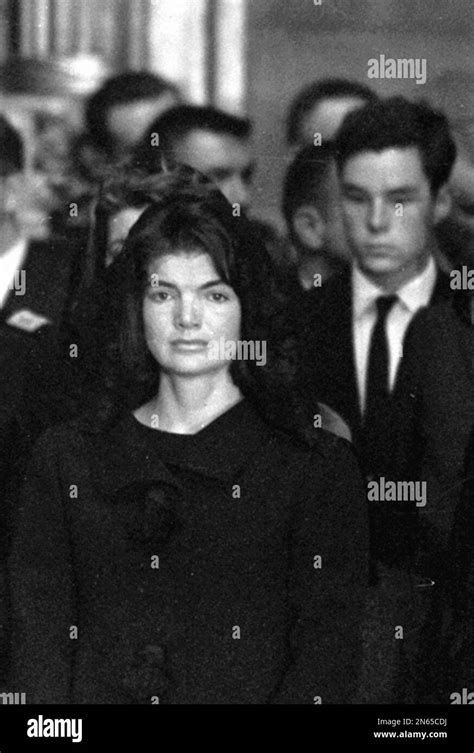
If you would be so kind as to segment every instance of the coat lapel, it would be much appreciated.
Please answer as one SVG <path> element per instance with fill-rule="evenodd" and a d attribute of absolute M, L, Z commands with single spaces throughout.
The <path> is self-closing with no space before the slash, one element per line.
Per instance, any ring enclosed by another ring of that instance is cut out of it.
<path fill-rule="evenodd" d="M 306 346 L 303 359 L 306 364 L 305 390 L 339 414 L 350 427 L 353 433 L 358 431 L 361 419 L 356 378 L 352 328 L 352 301 L 351 276 L 345 274 L 329 280 L 320 291 L 311 294 L 313 312 L 309 316 L 310 324 L 306 332 Z"/>

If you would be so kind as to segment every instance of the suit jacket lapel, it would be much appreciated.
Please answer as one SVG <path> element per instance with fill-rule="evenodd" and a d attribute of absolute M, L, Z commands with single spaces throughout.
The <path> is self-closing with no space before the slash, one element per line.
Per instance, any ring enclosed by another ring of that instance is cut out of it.
<path fill-rule="evenodd" d="M 429 306 L 445 301 L 452 297 L 453 292 L 450 286 L 450 277 L 438 268 L 436 280 L 432 295 L 429 304 Z M 410 367 L 402 356 L 397 373 L 393 393 L 394 397 L 398 397 L 405 381 L 405 373 Z M 418 317 L 418 314 L 415 314 L 410 323 L 405 334 L 403 345 L 404 351 L 410 335 L 415 321 Z"/>

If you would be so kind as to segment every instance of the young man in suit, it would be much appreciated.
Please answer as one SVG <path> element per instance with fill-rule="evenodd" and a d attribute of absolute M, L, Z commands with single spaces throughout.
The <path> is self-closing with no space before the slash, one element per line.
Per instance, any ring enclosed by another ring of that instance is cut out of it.
<path fill-rule="evenodd" d="M 302 389 L 337 412 L 348 424 L 369 484 L 402 480 L 407 460 L 390 450 L 399 418 L 394 408 L 399 383 L 407 365 L 403 357 L 404 341 L 416 312 L 451 295 L 449 280 L 436 266 L 433 256 L 435 225 L 448 214 L 450 205 L 447 184 L 455 157 L 455 147 L 446 118 L 426 105 L 413 103 L 399 96 L 355 110 L 347 116 L 336 138 L 336 158 L 341 186 L 343 215 L 353 262 L 351 271 L 334 278 L 307 294 L 308 312 L 304 319 Z M 367 653 L 361 700 L 378 703 L 402 701 L 405 693 L 397 691 L 403 648 L 403 630 L 410 622 L 406 606 L 410 602 L 412 586 L 419 576 L 411 570 L 418 507 L 414 500 L 374 501 L 368 493 L 371 534 L 371 594 L 369 598 L 366 647 Z"/>
<path fill-rule="evenodd" d="M 449 279 L 437 269 L 432 255 L 434 226 L 449 212 L 449 196 L 445 185 L 456 153 L 445 117 L 426 107 L 398 97 L 365 107 L 350 114 L 345 121 L 335 145 L 342 196 L 342 206 L 347 238 L 353 257 L 352 269 L 347 273 L 330 279 L 320 288 L 315 287 L 307 296 L 308 314 L 305 324 L 304 375 L 307 389 L 316 388 L 319 397 L 339 412 L 352 428 L 356 446 L 361 447 L 366 406 L 370 342 L 377 318 L 377 298 L 396 296 L 386 317 L 389 356 L 388 381 L 389 392 L 393 392 L 402 361 L 403 341 L 411 320 L 420 308 L 451 295 Z"/>

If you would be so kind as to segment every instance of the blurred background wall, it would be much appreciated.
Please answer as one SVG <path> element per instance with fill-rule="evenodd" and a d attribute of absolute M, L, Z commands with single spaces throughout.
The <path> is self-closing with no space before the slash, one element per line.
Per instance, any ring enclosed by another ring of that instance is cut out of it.
<path fill-rule="evenodd" d="M 415 97 L 441 98 L 433 82 L 444 71 L 461 71 L 467 77 L 453 106 L 448 84 L 444 107 L 472 107 L 474 67 L 472 48 L 473 0 L 0 0 L 0 88 L 2 96 L 1 106 L 28 132 L 30 111 L 45 107 L 63 114 L 76 124 L 80 124 L 83 98 L 96 89 L 108 74 L 130 69 L 155 71 L 178 84 L 190 102 L 211 102 L 230 111 L 248 113 L 255 123 L 255 141 L 258 164 L 255 207 L 261 215 L 278 221 L 280 185 L 287 159 L 284 138 L 284 120 L 291 98 L 304 85 L 323 76 L 344 76 L 370 84 L 381 94 L 403 93 Z M 412 80 L 367 80 L 367 61 L 382 54 L 395 58 L 426 58 L 428 83 L 419 86 Z"/>
<path fill-rule="evenodd" d="M 349 77 L 370 85 L 380 95 L 403 94 L 415 98 L 441 96 L 433 92 L 434 79 L 443 72 L 449 70 L 469 71 L 472 76 L 464 88 L 464 103 L 472 108 L 474 76 L 473 31 L 474 8 L 472 0 L 321 0 L 321 6 L 310 0 L 251 0 L 248 4 L 248 109 L 255 122 L 259 168 L 257 179 L 257 207 L 270 217 L 276 217 L 279 203 L 279 189 L 285 166 L 284 120 L 288 107 L 296 91 L 316 79 L 331 76 Z M 391 58 L 425 58 L 427 62 L 427 83 L 419 86 L 412 80 L 368 80 L 368 59 L 377 57 L 382 53 Z"/>

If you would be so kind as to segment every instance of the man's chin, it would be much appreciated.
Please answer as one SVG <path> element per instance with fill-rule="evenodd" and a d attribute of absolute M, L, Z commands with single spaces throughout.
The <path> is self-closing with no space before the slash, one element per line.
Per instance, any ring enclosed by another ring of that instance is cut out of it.
<path fill-rule="evenodd" d="M 388 275 L 398 275 L 401 271 L 399 266 L 387 260 L 381 260 L 379 261 L 375 261 L 370 263 L 358 264 L 360 271 L 367 276 L 372 277 L 378 277 L 376 276 L 384 277 Z"/>

